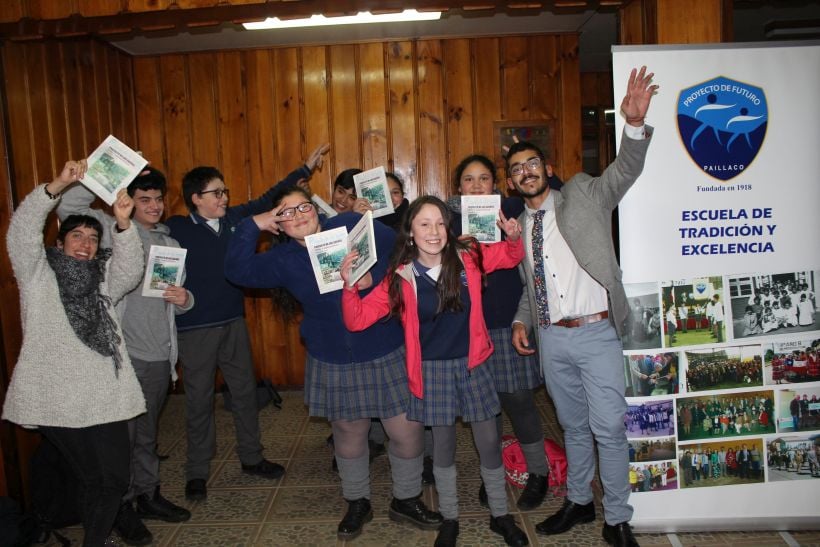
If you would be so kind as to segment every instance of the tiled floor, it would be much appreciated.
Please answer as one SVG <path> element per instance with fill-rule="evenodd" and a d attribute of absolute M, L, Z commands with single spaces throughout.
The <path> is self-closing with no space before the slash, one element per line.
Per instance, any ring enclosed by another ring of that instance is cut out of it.
<path fill-rule="evenodd" d="M 330 429 L 325 421 L 308 418 L 301 391 L 282 392 L 285 400 L 282 411 L 269 406 L 260 414 L 266 457 L 287 466 L 287 473 L 281 480 L 272 482 L 243 474 L 234 450 L 234 428 L 231 415 L 222 408 L 220 399 L 217 406 L 217 455 L 213 461 L 207 501 L 191 503 L 184 500 L 184 460 L 185 454 L 184 401 L 181 395 L 172 396 L 163 415 L 160 433 L 160 452 L 170 456 L 161 466 L 163 495 L 191 509 L 193 518 L 187 523 L 175 524 L 146 521 L 155 538 L 154 546 L 344 546 L 336 537 L 336 527 L 346 508 L 341 496 L 339 479 L 331 469 L 330 453 L 325 443 Z M 365 526 L 363 534 L 349 544 L 359 546 L 433 546 L 435 534 L 392 522 L 386 514 L 390 498 L 390 484 L 387 456 L 376 458 L 371 467 L 374 520 Z M 480 484 L 477 473 L 471 473 L 478 465 L 469 430 L 458 428 L 457 461 L 461 475 L 460 486 L 461 511 L 459 545 L 463 547 L 504 545 L 488 528 L 488 512 L 479 505 L 476 496 Z M 755 532 L 637 535 L 641 545 L 729 546 L 820 545 L 820 531 L 791 532 L 784 536 L 777 532 Z M 535 532 L 535 525 L 560 507 L 563 500 L 550 494 L 540 509 L 526 513 L 517 512 L 514 502 L 518 494 L 508 485 L 509 504 L 518 522 L 525 528 L 532 545 L 596 546 L 605 544 L 600 538 L 602 520 L 580 526 L 558 537 L 539 536 Z M 537 397 L 547 434 L 558 440 L 561 436 L 551 404 L 542 389 Z M 424 494 L 428 506 L 435 506 L 435 489 L 426 486 Z M 65 529 L 67 536 L 75 541 L 81 538 L 81 529 Z"/>

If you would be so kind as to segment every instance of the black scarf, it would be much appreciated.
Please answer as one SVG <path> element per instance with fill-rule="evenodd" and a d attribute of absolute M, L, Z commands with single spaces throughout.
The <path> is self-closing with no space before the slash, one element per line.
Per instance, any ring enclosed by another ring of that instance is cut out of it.
<path fill-rule="evenodd" d="M 85 261 L 66 256 L 61 250 L 52 247 L 46 249 L 47 259 L 56 276 L 61 300 L 69 322 L 75 333 L 84 344 L 101 355 L 113 358 L 116 376 L 122 364 L 122 358 L 119 351 L 121 338 L 117 332 L 116 325 L 108 311 L 111 306 L 111 298 L 99 292 L 99 286 L 104 277 L 106 263 L 112 253 L 111 249 L 100 249 L 94 259 Z"/>

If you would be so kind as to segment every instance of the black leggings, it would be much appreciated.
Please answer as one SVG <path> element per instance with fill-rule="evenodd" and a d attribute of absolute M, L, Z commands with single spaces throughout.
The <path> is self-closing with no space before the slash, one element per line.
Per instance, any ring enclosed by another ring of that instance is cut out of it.
<path fill-rule="evenodd" d="M 524 389 L 511 393 L 497 393 L 503 409 L 510 419 L 515 434 L 521 444 L 530 444 L 542 441 L 544 437 L 540 416 L 536 407 L 532 389 Z M 498 420 L 499 435 L 501 434 L 502 422 L 500 414 Z"/>

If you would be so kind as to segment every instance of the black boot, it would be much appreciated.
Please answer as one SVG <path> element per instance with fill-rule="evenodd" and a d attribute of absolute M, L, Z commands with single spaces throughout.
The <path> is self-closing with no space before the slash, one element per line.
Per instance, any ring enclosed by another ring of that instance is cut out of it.
<path fill-rule="evenodd" d="M 389 512 L 390 519 L 399 522 L 407 522 L 423 530 L 434 530 L 438 529 L 444 519 L 440 513 L 429 510 L 421 500 L 420 495 L 413 498 L 401 499 L 393 498 L 390 505 Z"/>
<path fill-rule="evenodd" d="M 370 500 L 363 498 L 355 500 L 347 500 L 348 504 L 348 510 L 341 522 L 339 523 L 337 535 L 340 540 L 351 540 L 357 537 L 361 533 L 364 523 L 371 521 L 373 516 Z"/>
<path fill-rule="evenodd" d="M 490 518 L 490 529 L 503 537 L 506 544 L 515 547 L 519 547 L 528 545 L 528 539 L 526 535 L 517 525 L 512 515 L 508 514 L 502 516 Z"/>
<path fill-rule="evenodd" d="M 145 519 L 156 519 L 173 523 L 186 521 L 190 519 L 191 515 L 190 511 L 173 503 L 165 498 L 161 495 L 159 486 L 157 486 L 152 495 L 144 494 L 137 496 L 136 501 L 136 511 L 140 518 Z"/>
<path fill-rule="evenodd" d="M 130 501 L 122 504 L 117 515 L 113 528 L 116 533 L 121 537 L 122 541 L 128 545 L 137 546 L 149 545 L 153 540 L 152 534 L 137 515 Z"/>
<path fill-rule="evenodd" d="M 459 520 L 445 519 L 439 529 L 434 545 L 434 547 L 456 547 L 456 541 L 459 534 Z"/>
<path fill-rule="evenodd" d="M 530 473 L 525 487 L 517 502 L 517 507 L 523 511 L 529 511 L 534 509 L 541 505 L 547 493 L 548 487 L 548 475 L 539 475 Z"/>

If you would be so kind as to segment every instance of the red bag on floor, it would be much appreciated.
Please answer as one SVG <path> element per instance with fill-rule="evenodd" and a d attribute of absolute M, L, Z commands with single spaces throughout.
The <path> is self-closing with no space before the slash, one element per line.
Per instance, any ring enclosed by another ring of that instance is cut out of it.
<path fill-rule="evenodd" d="M 528 476 L 526 469 L 526 462 L 517 437 L 505 434 L 502 438 L 502 460 L 505 468 L 507 481 L 512 485 L 521 488 L 525 487 Z M 565 451 L 561 446 L 549 439 L 545 439 L 544 443 L 546 456 L 549 467 L 549 485 L 555 495 L 564 495 L 567 477 L 567 463 Z"/>

